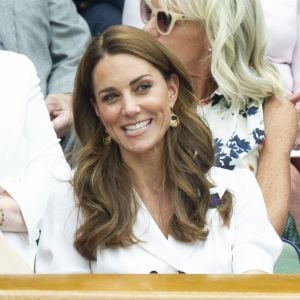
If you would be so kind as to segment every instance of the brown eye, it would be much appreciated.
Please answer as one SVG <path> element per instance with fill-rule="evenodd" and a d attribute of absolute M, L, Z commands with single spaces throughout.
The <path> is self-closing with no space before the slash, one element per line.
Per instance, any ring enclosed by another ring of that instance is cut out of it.
<path fill-rule="evenodd" d="M 142 93 L 147 91 L 153 86 L 149 83 L 144 83 L 140 84 L 137 88 L 137 91 Z"/>
<path fill-rule="evenodd" d="M 105 95 L 102 97 L 102 100 L 105 102 L 110 102 L 117 98 L 119 96 L 115 93 L 110 93 Z"/>

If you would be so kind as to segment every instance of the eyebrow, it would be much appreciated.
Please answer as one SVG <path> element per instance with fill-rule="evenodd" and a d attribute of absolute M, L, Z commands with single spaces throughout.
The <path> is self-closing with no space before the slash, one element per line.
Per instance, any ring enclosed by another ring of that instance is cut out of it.
<path fill-rule="evenodd" d="M 147 76 L 152 76 L 149 74 L 144 74 L 140 76 L 135 79 L 134 79 L 129 83 L 130 85 L 131 86 L 138 82 L 139 81 L 143 78 Z"/>
<path fill-rule="evenodd" d="M 149 74 L 144 74 L 136 78 L 131 81 L 130 81 L 129 85 L 132 86 L 142 79 L 147 76 L 152 76 Z M 117 90 L 113 87 L 109 87 L 105 88 L 97 92 L 98 95 L 102 93 L 114 91 Z"/>

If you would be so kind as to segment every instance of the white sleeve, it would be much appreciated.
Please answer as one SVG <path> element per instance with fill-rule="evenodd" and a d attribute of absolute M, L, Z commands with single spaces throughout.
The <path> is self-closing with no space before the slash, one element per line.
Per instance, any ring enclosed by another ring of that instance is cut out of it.
<path fill-rule="evenodd" d="M 233 253 L 233 273 L 243 273 L 252 270 L 260 270 L 269 273 L 273 273 L 273 267 L 282 249 L 282 242 L 270 223 L 268 219 L 267 213 L 262 194 L 255 177 L 249 170 L 238 170 L 232 188 L 235 196 L 232 221 L 234 230 Z"/>
<path fill-rule="evenodd" d="M 15 199 L 19 206 L 26 224 L 29 241 L 34 244 L 39 235 L 39 230 L 38 225 L 44 213 L 49 193 L 52 188 L 53 178 L 52 168 L 60 168 L 62 172 L 70 170 L 58 140 L 48 113 L 40 88 L 39 81 L 33 64 L 24 56 L 18 55 L 14 59 L 19 62 L 19 74 L 15 74 L 16 89 L 20 89 L 17 95 L 17 100 L 10 99 L 16 102 L 18 114 L 17 116 L 11 116 L 15 122 L 18 122 L 18 130 L 12 125 L 12 133 L 17 135 L 19 143 L 15 145 L 14 153 L 11 154 L 10 160 L 7 164 L 9 169 L 12 174 L 1 179 L 0 185 L 5 190 Z M 19 161 L 16 162 L 15 152 L 18 153 Z M 16 149 L 22 147 L 22 152 Z"/>
<path fill-rule="evenodd" d="M 57 190 L 51 195 L 50 199 L 43 222 L 41 235 L 39 243 L 35 266 L 35 273 L 91 273 L 89 261 L 81 256 L 77 251 L 73 245 L 74 241 L 74 237 L 78 222 L 78 210 L 74 204 L 74 196 L 73 187 L 67 182 L 60 182 L 57 186 Z"/>

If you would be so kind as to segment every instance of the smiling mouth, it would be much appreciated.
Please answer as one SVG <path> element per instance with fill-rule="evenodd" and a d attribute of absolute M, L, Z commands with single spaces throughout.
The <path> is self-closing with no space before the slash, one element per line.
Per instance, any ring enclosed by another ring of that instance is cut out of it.
<path fill-rule="evenodd" d="M 143 131 L 149 127 L 152 121 L 152 119 L 147 119 L 149 120 L 140 121 L 142 122 L 137 122 L 137 123 L 125 126 L 123 128 L 126 134 L 130 135 L 134 135 L 139 133 Z"/>

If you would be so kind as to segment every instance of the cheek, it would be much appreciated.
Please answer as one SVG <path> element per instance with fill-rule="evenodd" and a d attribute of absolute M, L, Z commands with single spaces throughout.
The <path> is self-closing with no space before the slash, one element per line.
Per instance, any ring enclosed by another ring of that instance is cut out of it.
<path fill-rule="evenodd" d="M 157 40 L 167 48 L 170 50 L 174 50 L 171 48 L 173 48 L 174 42 L 169 36 L 165 36 L 167 37 L 161 35 Z"/>
<path fill-rule="evenodd" d="M 171 115 L 171 109 L 169 104 L 167 102 L 164 106 L 160 106 L 161 119 L 161 123 L 164 128 L 168 128 L 170 123 Z"/>
<path fill-rule="evenodd" d="M 165 126 L 168 127 L 169 127 L 170 122 L 171 118 L 171 111 L 169 107 L 167 108 L 166 109 L 164 114 L 164 118 Z"/>
<path fill-rule="evenodd" d="M 99 105 L 98 108 L 98 116 L 106 127 L 114 123 L 118 120 L 119 115 L 117 110 L 113 107 L 108 107 L 104 105 Z"/>
<path fill-rule="evenodd" d="M 158 39 L 160 43 L 161 43 L 170 51 L 176 56 L 180 59 L 181 53 L 182 52 L 181 49 L 185 43 L 180 39 L 167 38 L 169 37 L 167 36 L 168 37 L 163 37 Z"/>
<path fill-rule="evenodd" d="M 165 123 L 167 123 L 169 119 L 170 121 L 171 111 L 171 106 L 169 101 L 169 97 L 170 97 L 167 87 L 163 90 L 161 90 L 156 94 L 157 95 L 150 100 L 147 107 L 146 109 L 150 112 L 160 114 Z"/>

